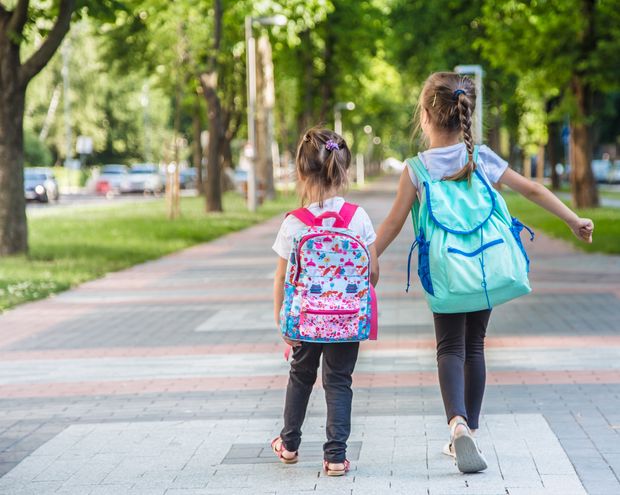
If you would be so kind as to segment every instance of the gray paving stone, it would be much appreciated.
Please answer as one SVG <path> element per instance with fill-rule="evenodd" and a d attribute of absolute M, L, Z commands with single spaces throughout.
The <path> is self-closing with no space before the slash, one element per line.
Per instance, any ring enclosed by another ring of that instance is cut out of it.
<path fill-rule="evenodd" d="M 479 436 L 480 446 L 488 453 L 489 467 L 486 473 L 464 476 L 457 471 L 452 460 L 441 454 L 441 446 L 445 440 L 446 428 L 442 416 L 359 416 L 353 419 L 353 431 L 363 432 L 363 440 L 351 439 L 351 452 L 359 448 L 359 457 L 348 476 L 338 479 L 328 478 L 321 470 L 321 454 L 323 418 L 308 417 L 305 427 L 308 459 L 296 465 L 284 466 L 269 451 L 263 458 L 263 453 L 278 427 L 278 421 L 265 419 L 99 424 L 69 427 L 40 449 L 47 455 L 36 452 L 0 481 L 0 492 L 9 487 L 28 489 L 37 484 L 36 480 L 56 482 L 55 487 L 71 494 L 86 486 L 91 494 L 126 493 L 152 490 L 158 493 L 181 493 L 254 492 L 301 493 L 305 492 L 356 495 L 360 493 L 413 493 L 493 495 L 512 490 L 545 488 L 545 493 L 585 493 L 575 472 L 544 418 L 537 414 L 489 415 L 485 417 Z M 235 442 L 250 434 L 263 436 L 263 445 Z M 545 451 L 552 454 L 553 462 L 542 458 Z M 240 464 L 224 463 L 230 456 Z M 510 443 L 511 438 L 522 439 L 522 444 Z"/>

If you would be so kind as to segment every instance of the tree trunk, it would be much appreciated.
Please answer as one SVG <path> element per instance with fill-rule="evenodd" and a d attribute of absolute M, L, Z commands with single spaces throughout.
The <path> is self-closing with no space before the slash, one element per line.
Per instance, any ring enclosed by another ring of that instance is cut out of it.
<path fill-rule="evenodd" d="M 301 44 L 299 49 L 303 72 L 300 94 L 303 95 L 302 105 L 301 106 L 302 110 L 298 117 L 298 124 L 299 130 L 298 135 L 304 132 L 313 124 L 314 98 L 314 84 L 315 78 L 312 41 L 310 35 L 310 31 L 306 30 L 300 34 Z"/>
<path fill-rule="evenodd" d="M 23 160 L 23 124 L 25 93 L 26 87 L 19 82 L 17 75 L 19 71 L 19 46 L 13 44 L 4 36 L 0 41 L 0 202 L 0 256 L 27 253 L 28 249 L 27 223 L 25 209 Z M 4 26 L 0 26 L 0 31 L 4 30 Z"/>
<path fill-rule="evenodd" d="M 221 187 L 223 191 L 228 191 L 234 189 L 234 184 L 227 172 L 228 170 L 232 171 L 234 168 L 232 151 L 231 144 L 231 140 L 225 134 L 221 140 L 220 148 L 221 154 L 221 168 L 222 172 L 221 179 Z"/>
<path fill-rule="evenodd" d="M 222 31 L 222 0 L 214 0 L 214 31 L 213 46 L 206 63 L 206 70 L 200 77 L 201 86 L 207 103 L 208 113 L 209 142 L 207 156 L 207 178 L 205 191 L 206 195 L 206 211 L 211 212 L 221 212 L 223 208 L 222 203 L 220 151 L 221 139 L 224 133 L 221 101 L 217 93 L 218 85 L 218 57 L 220 53 L 220 46 Z"/>
<path fill-rule="evenodd" d="M 580 78 L 574 77 L 572 84 L 572 89 L 577 105 L 578 113 L 571 123 L 571 135 L 570 139 L 571 153 L 571 178 L 573 205 L 579 208 L 598 207 L 599 203 L 598 191 L 591 167 L 592 153 L 591 129 L 587 119 L 590 117 L 591 104 L 591 90 Z"/>
<path fill-rule="evenodd" d="M 502 123 L 501 116 L 499 112 L 490 112 L 490 125 L 488 131 L 488 139 L 489 147 L 493 150 L 500 153 L 501 145 L 501 127 Z"/>
<path fill-rule="evenodd" d="M 193 166 L 196 168 L 197 188 L 198 195 L 203 195 L 204 191 L 202 167 L 203 149 L 202 151 L 201 138 L 202 127 L 200 111 L 201 113 L 199 98 L 196 94 L 194 105 L 192 119 L 192 132 L 193 136 L 192 157 Z"/>
<path fill-rule="evenodd" d="M 561 151 L 560 147 L 561 143 L 561 124 L 558 122 L 550 122 L 548 125 L 548 139 L 547 148 L 549 160 L 551 168 L 551 189 L 555 191 L 559 190 L 560 186 L 560 177 L 556 170 L 556 166 L 560 161 Z"/>
<path fill-rule="evenodd" d="M 270 103 L 268 80 L 266 72 L 266 68 L 270 62 L 269 58 L 271 54 L 268 48 L 268 40 L 262 35 L 257 42 L 257 56 L 256 85 L 257 89 L 256 108 L 256 161 L 257 183 L 259 194 L 259 198 L 273 198 L 274 194 L 273 167 L 273 163 L 271 155 L 271 147 L 268 115 Z"/>
<path fill-rule="evenodd" d="M 321 87 L 320 91 L 321 97 L 321 108 L 319 118 L 320 122 L 329 122 L 333 116 L 333 108 L 335 103 L 334 98 L 335 77 L 339 66 L 333 62 L 334 48 L 336 40 L 328 19 L 326 27 L 327 33 L 325 39 L 325 45 L 323 53 L 323 57 L 325 69 L 321 82 Z M 334 124 L 326 126 L 330 127 Z"/>
<path fill-rule="evenodd" d="M 221 103 L 216 91 L 217 85 L 217 74 L 201 74 L 201 80 L 203 91 L 208 107 L 208 117 L 209 141 L 207 155 L 207 178 L 205 190 L 206 196 L 206 210 L 209 212 L 219 212 L 223 210 L 222 202 L 221 179 L 221 170 L 220 161 L 221 153 L 220 149 L 222 130 L 222 116 Z"/>

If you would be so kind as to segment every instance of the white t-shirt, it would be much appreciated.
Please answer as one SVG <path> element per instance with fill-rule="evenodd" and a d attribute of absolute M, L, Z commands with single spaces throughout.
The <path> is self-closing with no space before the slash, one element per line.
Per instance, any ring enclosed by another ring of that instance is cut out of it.
<path fill-rule="evenodd" d="M 290 215 L 284 219 L 272 248 L 280 257 L 288 260 L 295 234 L 307 226 L 294 216 Z M 368 247 L 376 241 L 376 235 L 372 223 L 367 213 L 362 207 L 358 207 L 350 223 L 348 228 L 360 236 Z M 323 200 L 323 206 L 321 209 L 318 203 L 312 203 L 307 208 L 313 215 L 318 216 L 324 212 L 329 211 L 339 212 L 345 201 L 342 197 L 337 196 Z M 326 219 L 324 225 L 329 226 L 333 225 L 334 219 Z"/>
<path fill-rule="evenodd" d="M 459 171 L 467 163 L 467 151 L 464 143 L 459 143 L 445 147 L 433 148 L 417 154 L 433 180 L 440 180 L 444 177 L 449 176 Z M 494 184 L 498 183 L 501 177 L 508 167 L 508 163 L 485 145 L 481 145 L 478 150 L 477 167 L 490 182 Z M 412 182 L 419 192 L 420 190 L 418 180 L 411 167 L 405 164 Z"/>

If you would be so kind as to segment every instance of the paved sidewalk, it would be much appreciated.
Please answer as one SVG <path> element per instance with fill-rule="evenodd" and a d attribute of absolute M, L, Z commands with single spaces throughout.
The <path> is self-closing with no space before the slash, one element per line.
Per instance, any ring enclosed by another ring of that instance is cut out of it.
<path fill-rule="evenodd" d="M 408 295 L 404 293 L 405 263 L 412 232 L 409 225 L 382 258 L 380 289 L 380 341 L 364 343 L 355 375 L 354 423 L 349 453 L 354 469 L 345 479 L 328 479 L 320 473 L 324 404 L 320 387 L 312 396 L 299 465 L 285 466 L 272 461 L 267 442 L 279 431 L 287 369 L 272 320 L 271 285 L 276 256 L 269 250 L 279 222 L 278 218 L 245 231 L 95 281 L 45 301 L 28 304 L 0 316 L 0 494 L 226 494 L 289 493 L 356 494 L 373 493 L 509 495 L 620 494 L 620 258 L 585 254 L 540 235 L 530 248 L 534 294 L 495 309 L 488 335 L 488 382 L 480 440 L 491 467 L 483 474 L 463 476 L 439 450 L 447 435 L 436 378 L 432 319 L 422 300 L 418 280 Z M 396 182 L 385 178 L 357 197 L 378 225 L 389 208 Z"/>

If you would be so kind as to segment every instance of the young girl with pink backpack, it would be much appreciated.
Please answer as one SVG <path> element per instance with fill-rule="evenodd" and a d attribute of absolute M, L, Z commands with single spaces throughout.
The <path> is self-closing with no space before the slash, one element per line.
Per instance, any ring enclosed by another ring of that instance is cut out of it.
<path fill-rule="evenodd" d="M 378 281 L 379 271 L 374 243 L 376 235 L 368 215 L 361 207 L 347 202 L 339 195 L 346 188 L 351 156 L 349 148 L 341 136 L 327 129 L 312 128 L 301 138 L 296 155 L 296 166 L 303 207 L 288 214 L 282 224 L 273 247 L 279 258 L 274 281 L 274 297 L 275 319 L 281 330 L 283 339 L 293 350 L 284 411 L 284 425 L 279 436 L 271 442 L 272 450 L 284 464 L 292 464 L 298 462 L 298 450 L 301 440 L 301 429 L 319 365 L 322 357 L 322 382 L 327 403 L 326 442 L 324 446 L 324 470 L 328 476 L 342 476 L 349 470 L 349 462 L 346 458 L 347 441 L 351 431 L 352 375 L 357 359 L 360 341 L 376 338 L 377 310 L 373 287 Z"/>

